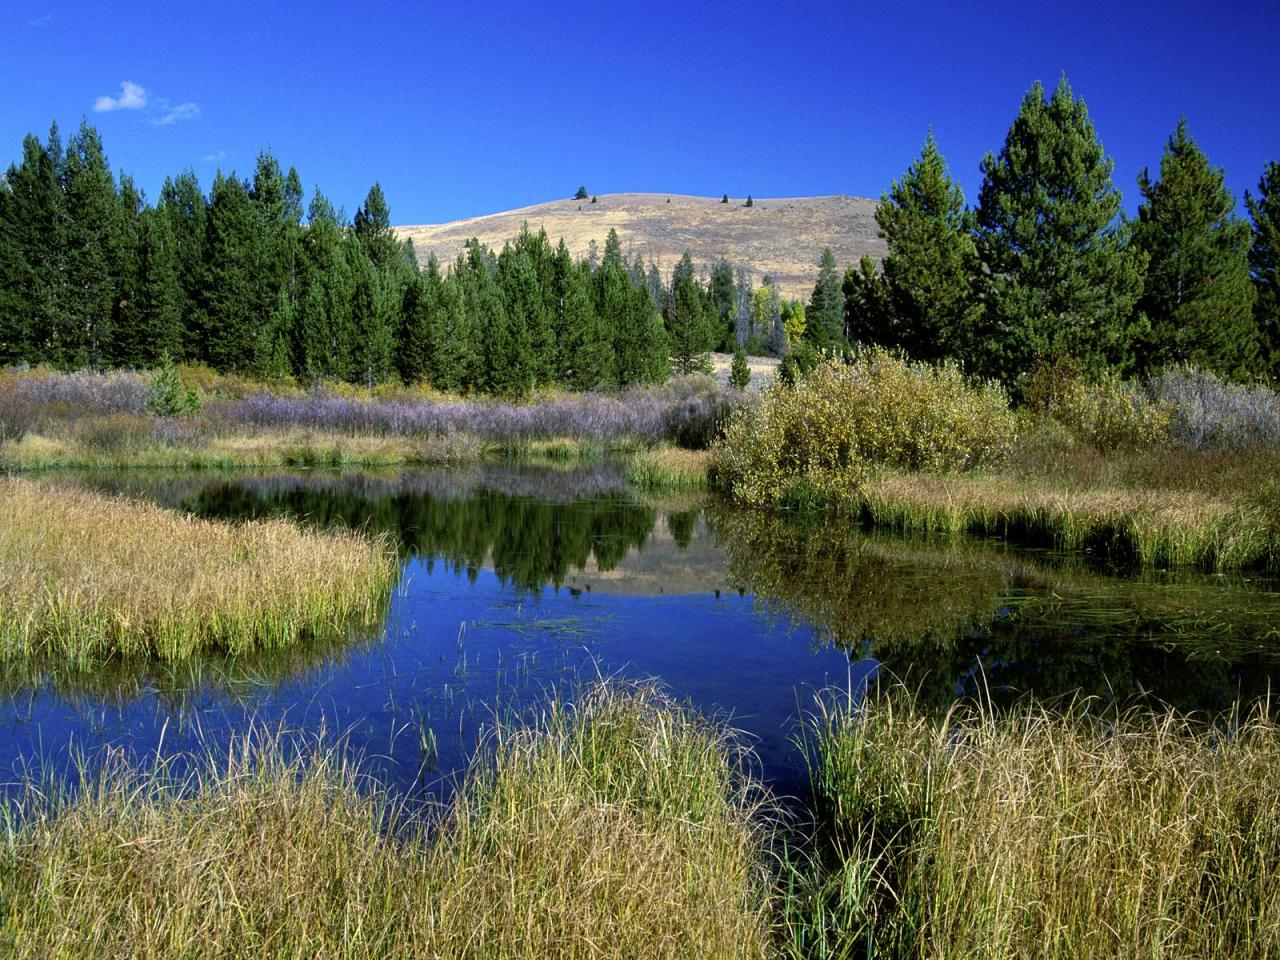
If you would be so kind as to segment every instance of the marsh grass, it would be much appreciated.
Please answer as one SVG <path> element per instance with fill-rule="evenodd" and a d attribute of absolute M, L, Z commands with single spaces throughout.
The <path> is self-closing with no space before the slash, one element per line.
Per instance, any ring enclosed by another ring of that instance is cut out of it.
<path fill-rule="evenodd" d="M 299 744 L 281 736 L 250 734 L 223 753 L 144 770 L 120 763 L 84 775 L 74 794 L 54 799 L 33 784 L 10 823 L 0 862 L 0 943 L 15 957 L 131 956 L 136 957 L 269 956 L 277 958 L 402 957 L 513 958 L 745 958 L 765 955 L 769 933 L 768 887 L 762 874 L 756 802 L 724 733 L 644 686 L 594 689 L 575 707 L 554 703 L 527 728 L 498 725 L 448 810 L 425 809 L 400 800 L 362 774 L 337 746 Z"/>
<path fill-rule="evenodd" d="M 199 519 L 147 504 L 18 479 L 0 480 L 0 657 L 56 660 L 80 667 L 113 656 L 145 656 L 174 662 L 211 649 L 232 654 L 288 646 L 304 636 L 339 633 L 378 623 L 398 571 L 394 552 L 386 541 L 337 531 L 315 532 L 281 520 L 232 525 Z"/>
<path fill-rule="evenodd" d="M 829 845 L 798 860 L 788 942 L 815 944 L 868 944 L 885 958 L 968 957 L 1267 957 L 1280 947 L 1280 734 L 1265 705 L 1211 723 L 1170 713 L 1121 712 L 1087 700 L 1052 708 L 1027 703 L 1003 713 L 965 706 L 940 718 L 916 709 L 899 690 L 858 705 L 841 697 L 822 700 L 806 741 L 818 819 Z"/>
<path fill-rule="evenodd" d="M 1270 566 L 1275 563 L 1280 534 L 1272 513 L 1230 491 L 1076 487 L 1037 480 L 1028 481 L 1001 474 L 953 475 L 883 473 L 866 483 L 856 503 L 865 522 L 905 532 L 922 531 L 994 535 L 1071 550 L 1088 550 L 1117 561 L 1160 566 L 1193 566 L 1214 570 Z"/>
<path fill-rule="evenodd" d="M 627 473 L 627 479 L 630 484 L 645 490 L 705 490 L 709 487 L 708 472 L 713 454 L 703 450 L 688 450 L 672 447 L 659 447 L 640 451 L 633 455 Z"/>

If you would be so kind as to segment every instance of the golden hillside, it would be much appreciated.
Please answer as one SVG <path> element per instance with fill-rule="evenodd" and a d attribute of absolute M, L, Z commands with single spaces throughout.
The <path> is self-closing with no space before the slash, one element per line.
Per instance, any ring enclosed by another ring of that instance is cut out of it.
<path fill-rule="evenodd" d="M 842 269 L 866 254 L 882 257 L 885 243 L 877 237 L 873 200 L 847 196 L 784 198 L 755 198 L 751 208 L 744 207 L 744 198 L 732 198 L 726 205 L 717 198 L 660 194 L 599 194 L 597 203 L 567 199 L 443 224 L 396 227 L 400 237 L 411 238 L 422 263 L 433 251 L 444 265 L 453 260 L 468 239 L 475 237 L 495 249 L 516 236 L 526 221 L 532 230 L 545 229 L 553 243 L 563 237 L 575 257 L 586 256 L 593 240 L 601 251 L 610 228 L 617 230 L 625 252 L 657 262 L 665 277 L 687 249 L 700 270 L 707 270 L 720 255 L 751 270 L 755 283 L 765 274 L 772 276 L 785 296 L 807 298 L 816 278 L 818 258 L 824 245 L 832 248 Z"/>

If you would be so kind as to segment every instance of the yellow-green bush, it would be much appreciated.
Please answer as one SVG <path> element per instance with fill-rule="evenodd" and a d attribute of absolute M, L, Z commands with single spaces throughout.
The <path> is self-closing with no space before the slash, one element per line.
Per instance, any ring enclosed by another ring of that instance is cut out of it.
<path fill-rule="evenodd" d="M 1171 434 L 1172 410 L 1166 404 L 1153 400 L 1136 384 L 1123 381 L 1112 372 L 1092 383 L 1062 364 L 1039 367 L 1032 376 L 1027 391 L 1027 403 L 1031 409 L 1047 414 L 1065 426 L 1076 441 L 1092 446 L 1102 453 L 1146 448 L 1166 442 Z"/>
<path fill-rule="evenodd" d="M 880 465 L 916 470 L 960 470 L 1003 459 L 1014 440 L 1016 422 L 1003 389 L 995 383 L 972 384 L 957 367 L 913 363 L 880 348 L 860 354 L 852 363 L 828 359 L 792 386 L 780 384 L 764 391 L 758 404 L 740 409 L 731 420 L 715 453 L 715 481 L 745 503 L 761 505 L 802 497 L 823 500 L 839 499 L 855 494 L 871 468 Z"/>

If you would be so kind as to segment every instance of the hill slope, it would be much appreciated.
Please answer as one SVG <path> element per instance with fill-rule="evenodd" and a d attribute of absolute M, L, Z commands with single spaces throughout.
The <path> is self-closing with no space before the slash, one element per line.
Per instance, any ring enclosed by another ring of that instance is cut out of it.
<path fill-rule="evenodd" d="M 562 237 L 575 257 L 586 256 L 593 240 L 601 251 L 610 228 L 617 230 L 625 252 L 657 262 L 665 277 L 686 249 L 691 253 L 698 268 L 706 271 L 719 255 L 749 269 L 755 282 L 768 273 L 785 296 L 807 298 L 813 286 L 822 247 L 831 246 L 841 268 L 855 264 L 864 253 L 880 258 L 886 250 L 875 229 L 873 200 L 846 196 L 758 199 L 748 209 L 739 197 L 724 205 L 719 199 L 679 195 L 626 193 L 599 195 L 598 202 L 560 200 L 496 214 L 441 224 L 396 227 L 399 236 L 413 239 L 417 255 L 423 263 L 432 251 L 444 265 L 453 260 L 468 239 L 475 237 L 495 249 L 516 236 L 526 221 L 531 230 L 545 229 L 554 244 Z"/>

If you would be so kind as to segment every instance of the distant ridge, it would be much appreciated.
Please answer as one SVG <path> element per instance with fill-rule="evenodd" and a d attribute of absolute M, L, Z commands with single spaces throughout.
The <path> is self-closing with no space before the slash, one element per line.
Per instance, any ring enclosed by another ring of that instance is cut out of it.
<path fill-rule="evenodd" d="M 437 225 L 408 225 L 395 228 L 400 237 L 412 239 L 421 263 L 433 252 L 444 265 L 454 260 L 468 239 L 475 237 L 497 250 L 527 222 L 531 230 L 545 229 L 553 244 L 563 237 L 574 257 L 587 256 L 592 240 L 602 252 L 609 229 L 616 229 L 625 253 L 642 256 L 647 264 L 656 261 L 665 277 L 687 249 L 703 272 L 720 256 L 749 269 L 756 284 L 768 273 L 786 297 L 807 298 L 812 289 L 822 248 L 830 245 L 841 267 L 855 265 L 863 254 L 882 258 L 886 246 L 878 237 L 873 215 L 876 200 L 849 196 L 755 198 L 749 209 L 743 197 L 732 197 L 727 205 L 718 198 L 661 194 L 623 193 L 598 195 L 598 203 L 568 199 Z"/>

